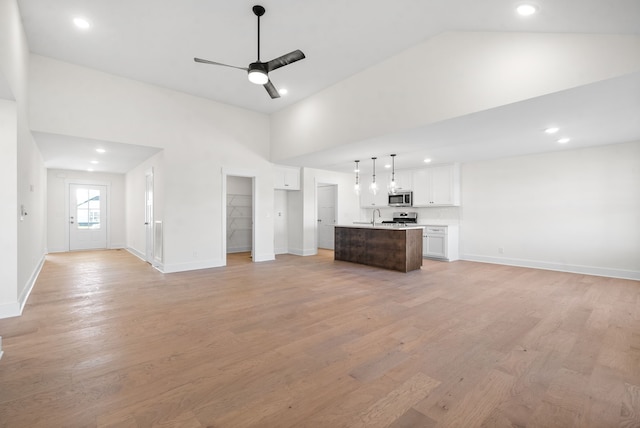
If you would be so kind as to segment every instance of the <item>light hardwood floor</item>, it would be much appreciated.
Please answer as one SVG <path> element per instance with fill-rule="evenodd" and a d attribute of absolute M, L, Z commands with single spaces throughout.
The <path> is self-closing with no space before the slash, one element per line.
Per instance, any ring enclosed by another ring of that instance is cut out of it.
<path fill-rule="evenodd" d="M 336 261 L 328 250 L 312 257 L 278 256 L 276 261 L 252 264 L 247 254 L 229 256 L 228 267 L 164 275 L 123 250 L 50 254 L 22 316 L 0 321 L 5 354 L 0 363 L 0 427 L 332 427 L 640 427 L 640 282 L 460 261 L 450 263 L 426 261 L 422 269 L 407 274 Z"/>

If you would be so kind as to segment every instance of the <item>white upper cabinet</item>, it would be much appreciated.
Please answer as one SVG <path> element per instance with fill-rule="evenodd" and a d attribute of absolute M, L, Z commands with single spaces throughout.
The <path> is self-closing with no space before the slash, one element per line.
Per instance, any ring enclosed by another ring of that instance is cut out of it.
<path fill-rule="evenodd" d="M 300 169 L 296 167 L 279 166 L 275 166 L 274 189 L 293 190 L 300 190 Z"/>
<path fill-rule="evenodd" d="M 408 191 L 413 190 L 413 171 L 409 170 L 403 170 L 401 171 L 396 171 L 395 173 L 396 189 L 400 191 Z"/>
<path fill-rule="evenodd" d="M 460 168 L 459 164 L 451 164 L 449 165 L 441 165 L 413 171 L 413 206 L 418 207 L 441 206 L 460 206 Z"/>

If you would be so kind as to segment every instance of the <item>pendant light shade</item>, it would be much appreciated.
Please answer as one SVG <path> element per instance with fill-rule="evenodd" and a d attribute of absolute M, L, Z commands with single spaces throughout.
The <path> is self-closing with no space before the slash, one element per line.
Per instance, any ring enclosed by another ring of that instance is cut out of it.
<path fill-rule="evenodd" d="M 372 157 L 373 164 L 373 168 L 372 181 L 369 187 L 369 191 L 375 196 L 378 192 L 378 186 L 376 182 L 376 174 L 375 169 L 376 161 L 377 157 Z"/>
<path fill-rule="evenodd" d="M 355 160 L 355 181 L 354 190 L 357 195 L 361 194 L 360 193 L 359 174 L 359 160 Z"/>
<path fill-rule="evenodd" d="M 396 154 L 391 154 L 392 164 L 392 172 L 391 179 L 389 183 L 388 188 L 389 193 L 394 194 L 396 193 L 397 189 L 397 184 L 395 180 L 395 158 Z"/>

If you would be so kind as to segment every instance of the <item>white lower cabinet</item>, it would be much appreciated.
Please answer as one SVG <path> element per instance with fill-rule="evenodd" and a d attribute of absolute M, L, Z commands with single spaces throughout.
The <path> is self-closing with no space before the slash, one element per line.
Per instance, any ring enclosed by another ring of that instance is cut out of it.
<path fill-rule="evenodd" d="M 432 258 L 450 261 L 459 260 L 458 243 L 458 226 L 445 226 L 425 225 L 423 231 L 423 256 L 427 258 Z"/>

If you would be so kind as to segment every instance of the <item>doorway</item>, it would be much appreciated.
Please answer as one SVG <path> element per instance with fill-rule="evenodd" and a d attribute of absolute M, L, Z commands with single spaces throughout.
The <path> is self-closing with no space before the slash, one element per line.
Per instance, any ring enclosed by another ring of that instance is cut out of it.
<path fill-rule="evenodd" d="M 73 184 L 69 184 L 69 251 L 96 249 L 107 249 L 107 222 L 108 218 L 107 211 L 108 206 L 107 193 L 107 186 L 103 185 Z"/>
<path fill-rule="evenodd" d="M 253 178 L 240 176 L 228 176 L 226 194 L 227 199 L 226 206 L 226 253 L 250 253 L 250 257 L 253 257 L 253 238 L 254 234 L 253 227 Z"/>
<path fill-rule="evenodd" d="M 154 251 L 154 221 L 153 188 L 154 184 L 153 169 L 147 171 L 145 175 L 145 224 L 145 259 L 148 263 L 153 265 Z"/>
<path fill-rule="evenodd" d="M 337 186 L 334 184 L 317 184 L 317 244 L 318 248 L 334 250 L 334 229 L 336 222 L 336 208 Z"/>

